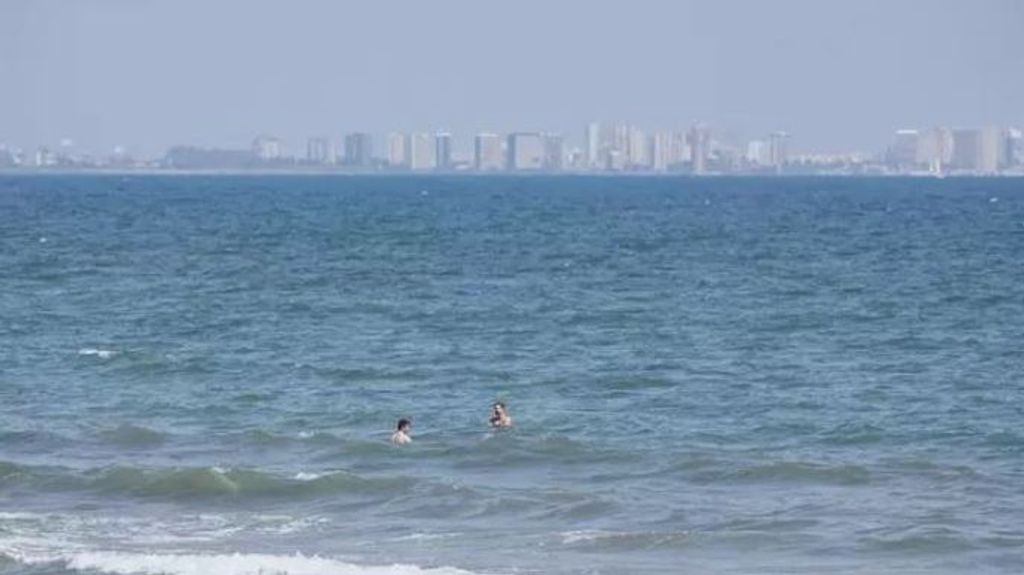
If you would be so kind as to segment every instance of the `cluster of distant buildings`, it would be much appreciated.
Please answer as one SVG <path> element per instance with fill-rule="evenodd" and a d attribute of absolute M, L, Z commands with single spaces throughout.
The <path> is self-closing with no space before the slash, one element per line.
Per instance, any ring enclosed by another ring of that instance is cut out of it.
<path fill-rule="evenodd" d="M 906 129 L 898 130 L 885 155 L 884 161 L 888 168 L 899 173 L 927 173 L 938 175 L 949 173 L 995 174 L 1024 166 L 1024 141 L 1020 130 L 991 127 L 976 129 L 950 129 L 941 127 L 928 130 Z"/>
<path fill-rule="evenodd" d="M 515 132 L 504 134 L 481 132 L 473 136 L 469 153 L 459 153 L 453 134 L 445 131 L 433 132 L 392 133 L 387 135 L 379 153 L 373 134 L 356 132 L 345 135 L 338 147 L 330 138 L 316 137 L 308 139 L 304 156 L 296 157 L 285 154 L 282 143 L 277 137 L 261 136 L 253 140 L 251 150 L 226 151 L 179 147 L 171 149 L 164 159 L 164 166 L 185 169 L 197 169 L 231 165 L 235 167 L 282 166 L 360 171 L 463 172 L 680 172 L 703 174 L 745 171 L 781 171 L 787 164 L 789 135 L 781 131 L 750 143 L 746 154 L 736 154 L 716 144 L 709 129 L 701 124 L 683 132 L 668 131 L 649 133 L 629 125 L 595 123 L 586 126 L 582 147 L 570 147 L 562 134 L 547 132 Z"/>
<path fill-rule="evenodd" d="M 130 156 L 125 148 L 121 146 L 116 146 L 110 154 L 102 158 L 76 152 L 73 142 L 69 139 L 62 139 L 57 147 L 41 146 L 33 152 L 27 152 L 17 147 L 9 147 L 0 141 L 0 169 L 22 168 L 33 169 L 85 169 L 96 168 L 119 169 L 136 169 L 144 165 Z"/>
<path fill-rule="evenodd" d="M 365 172 L 477 172 L 481 173 L 514 172 L 740 174 L 864 174 L 869 175 L 1024 174 L 1024 141 L 1020 130 L 991 127 L 972 129 L 897 130 L 886 151 L 876 154 L 792 154 L 789 133 L 778 131 L 738 146 L 718 140 L 707 126 L 699 124 L 683 131 L 646 131 L 630 125 L 594 122 L 586 125 L 580 145 L 570 146 L 561 134 L 548 132 L 476 133 L 469 148 L 456 146 L 455 136 L 448 131 L 430 132 L 390 133 L 379 143 L 371 133 L 352 132 L 337 140 L 326 137 L 309 137 L 303 153 L 289 152 L 280 138 L 264 134 L 254 139 L 248 149 L 223 149 L 175 146 L 159 159 L 142 161 L 131 158 L 122 147 L 103 159 L 75 154 L 70 140 L 64 140 L 56 149 L 40 148 L 31 155 L 0 145 L 0 168 L 203 170 L 275 170 Z"/>

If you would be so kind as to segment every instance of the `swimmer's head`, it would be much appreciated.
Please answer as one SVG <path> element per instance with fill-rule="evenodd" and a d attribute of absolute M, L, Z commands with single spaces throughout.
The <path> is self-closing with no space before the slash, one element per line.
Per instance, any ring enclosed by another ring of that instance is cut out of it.
<path fill-rule="evenodd" d="M 489 421 L 492 427 L 510 427 L 512 423 L 512 420 L 504 403 L 500 401 L 492 403 L 492 413 Z"/>
<path fill-rule="evenodd" d="M 406 432 L 411 428 L 411 421 L 406 418 L 402 418 L 398 420 L 396 427 L 397 431 Z"/>

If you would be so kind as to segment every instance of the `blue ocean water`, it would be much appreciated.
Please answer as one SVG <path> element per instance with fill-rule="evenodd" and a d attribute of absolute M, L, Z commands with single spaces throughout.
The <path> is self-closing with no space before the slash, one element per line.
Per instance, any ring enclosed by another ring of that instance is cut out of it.
<path fill-rule="evenodd" d="M 0 574 L 166 573 L 175 575 L 404 573 L 583 574 L 662 573 L 1020 573 L 1024 563 L 1024 180 L 1008 179 L 446 177 L 0 176 Z M 508 433 L 488 431 L 489 405 L 505 400 L 517 424 Z M 413 444 L 401 448 L 387 443 L 392 425 L 402 415 L 414 418 Z"/>

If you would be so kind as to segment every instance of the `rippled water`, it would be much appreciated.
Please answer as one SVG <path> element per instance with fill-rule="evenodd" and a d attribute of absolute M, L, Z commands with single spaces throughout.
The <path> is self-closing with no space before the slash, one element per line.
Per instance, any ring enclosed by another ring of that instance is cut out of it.
<path fill-rule="evenodd" d="M 1024 567 L 1024 182 L 1013 179 L 797 179 L 286 177 L 22 177 L 0 176 L 0 573 L 342 574 L 351 573 L 852 573 L 1021 572 Z M 487 432 L 488 405 L 497 398 L 507 402 L 518 425 L 508 433 Z M 398 449 L 386 441 L 399 416 L 414 418 L 414 444 Z"/>

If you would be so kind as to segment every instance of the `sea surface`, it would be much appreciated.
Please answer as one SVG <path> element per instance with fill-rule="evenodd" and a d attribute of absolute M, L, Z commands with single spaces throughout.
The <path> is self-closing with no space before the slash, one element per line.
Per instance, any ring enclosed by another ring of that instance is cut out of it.
<path fill-rule="evenodd" d="M 0 176 L 0 575 L 341 575 L 779 573 L 1024 573 L 1024 179 L 182 176 Z M 517 425 L 507 433 L 487 430 L 489 405 L 505 400 Z M 388 443 L 398 417 L 412 417 L 414 442 L 402 448 Z"/>

